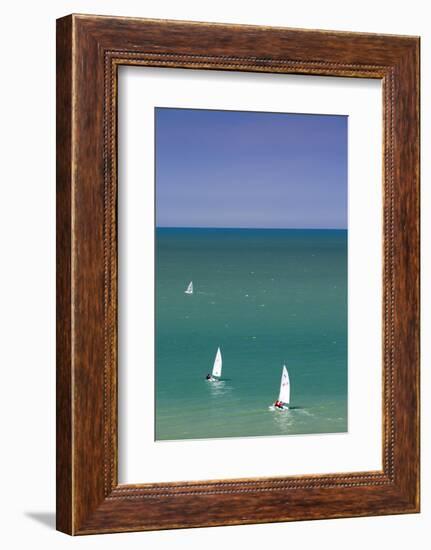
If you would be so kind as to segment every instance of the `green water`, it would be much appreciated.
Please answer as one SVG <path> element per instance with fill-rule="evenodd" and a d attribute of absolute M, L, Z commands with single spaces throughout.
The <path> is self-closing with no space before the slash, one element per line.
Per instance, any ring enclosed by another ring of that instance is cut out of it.
<path fill-rule="evenodd" d="M 335 230 L 176 229 L 158 228 L 156 242 L 156 440 L 198 438 L 346 432 L 347 428 L 347 231 Z M 291 382 L 291 410 L 283 412 L 272 411 L 268 408 L 278 396 L 282 365 L 286 362 Z M 223 362 L 222 382 L 214 383 L 205 382 L 205 375 L 211 370 L 218 345 L 222 350 Z M 183 292 L 192 279 L 194 284 L 194 295 L 187 295 Z"/>

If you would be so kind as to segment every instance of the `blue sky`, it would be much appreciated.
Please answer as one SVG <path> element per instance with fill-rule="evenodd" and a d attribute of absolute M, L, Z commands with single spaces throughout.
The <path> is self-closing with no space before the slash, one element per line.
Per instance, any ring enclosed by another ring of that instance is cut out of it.
<path fill-rule="evenodd" d="M 244 227 L 267 228 L 347 228 L 347 116 L 342 116 L 156 108 L 156 222 L 158 227 Z"/>

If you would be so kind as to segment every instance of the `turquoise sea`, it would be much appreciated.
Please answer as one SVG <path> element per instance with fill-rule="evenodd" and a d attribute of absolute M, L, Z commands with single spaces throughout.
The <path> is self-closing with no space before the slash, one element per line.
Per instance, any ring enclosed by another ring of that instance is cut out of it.
<path fill-rule="evenodd" d="M 156 233 L 156 440 L 163 440 L 346 432 L 347 428 L 347 230 L 226 229 L 189 229 L 157 228 Z M 287 364 L 291 385 L 291 409 L 283 412 L 268 410 L 278 395 L 283 362 Z M 205 375 L 211 371 L 218 345 L 223 355 L 222 381 L 216 383 L 206 382 Z M 194 295 L 186 295 L 184 291 L 191 280 L 194 285 Z"/>

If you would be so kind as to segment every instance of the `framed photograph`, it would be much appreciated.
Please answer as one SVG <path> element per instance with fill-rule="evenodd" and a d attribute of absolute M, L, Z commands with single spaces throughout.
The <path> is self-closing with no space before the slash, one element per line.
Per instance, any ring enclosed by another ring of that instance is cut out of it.
<path fill-rule="evenodd" d="M 419 37 L 77 15 L 57 20 L 57 528 L 69 535 L 419 512 Z"/>

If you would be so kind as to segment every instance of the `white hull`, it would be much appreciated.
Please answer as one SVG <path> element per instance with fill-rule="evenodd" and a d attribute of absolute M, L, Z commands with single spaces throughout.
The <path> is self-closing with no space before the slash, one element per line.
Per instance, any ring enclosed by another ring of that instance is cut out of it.
<path fill-rule="evenodd" d="M 272 405 L 267 408 L 272 411 L 277 411 L 281 412 L 285 411 L 290 410 L 290 407 L 287 405 L 283 405 L 283 407 L 277 407 L 274 405 Z"/>

